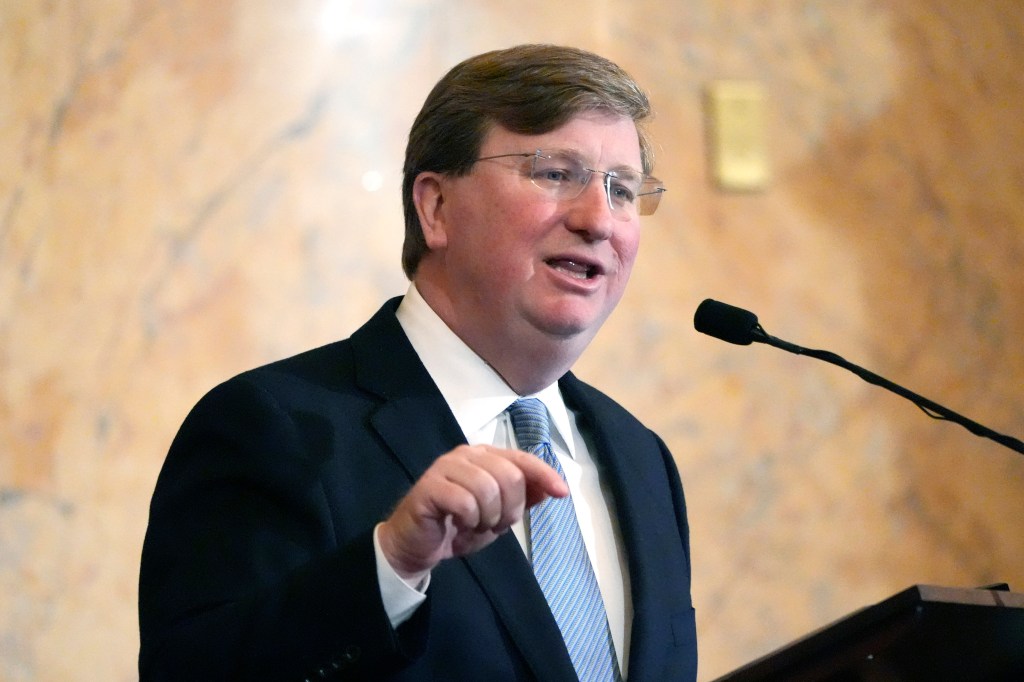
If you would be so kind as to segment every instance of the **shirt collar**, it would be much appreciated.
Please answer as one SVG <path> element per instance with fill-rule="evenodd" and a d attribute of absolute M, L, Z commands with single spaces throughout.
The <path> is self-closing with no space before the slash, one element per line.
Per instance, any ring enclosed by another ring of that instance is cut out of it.
<path fill-rule="evenodd" d="M 502 413 L 520 396 L 510 388 L 495 370 L 470 348 L 451 330 L 422 297 L 415 286 L 411 284 L 396 313 L 398 320 L 414 349 L 441 393 L 465 434 L 477 433 L 502 417 Z M 575 455 L 569 416 L 557 382 L 528 397 L 536 397 L 545 404 L 551 419 L 552 437 L 559 440 L 571 457 Z"/>

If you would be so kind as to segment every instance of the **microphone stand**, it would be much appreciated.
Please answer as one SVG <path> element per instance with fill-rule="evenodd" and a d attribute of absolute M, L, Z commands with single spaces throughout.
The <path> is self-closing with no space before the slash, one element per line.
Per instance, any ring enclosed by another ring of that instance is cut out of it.
<path fill-rule="evenodd" d="M 901 386 L 848 361 L 836 354 L 828 351 L 808 349 L 777 338 L 768 334 L 758 322 L 751 331 L 752 341 L 764 343 L 795 354 L 809 356 L 839 366 L 852 372 L 871 384 L 879 386 L 910 400 L 929 416 L 933 418 L 957 423 L 976 435 L 988 438 L 1019 453 L 1024 454 L 1024 442 L 1013 437 L 999 433 L 949 409 L 925 398 Z"/>

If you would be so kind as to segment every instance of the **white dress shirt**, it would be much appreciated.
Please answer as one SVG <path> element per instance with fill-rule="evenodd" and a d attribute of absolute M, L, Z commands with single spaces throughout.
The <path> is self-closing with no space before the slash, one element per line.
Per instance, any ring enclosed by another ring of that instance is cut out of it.
<path fill-rule="evenodd" d="M 575 416 L 566 406 L 556 383 L 530 396 L 540 399 L 547 408 L 551 425 L 552 447 L 564 471 L 583 537 L 602 594 L 619 663 L 624 675 L 628 656 L 632 614 L 626 556 L 619 535 L 611 494 L 601 482 L 587 442 L 577 427 Z M 505 448 L 516 448 L 515 437 L 506 409 L 519 397 L 491 367 L 452 332 L 411 285 L 397 311 L 398 320 L 419 357 L 453 413 L 469 444 L 489 444 Z M 426 597 L 430 577 L 421 585 L 411 586 L 399 577 L 383 557 L 375 532 L 378 576 L 386 610 L 394 627 L 407 620 Z M 529 558 L 530 552 L 529 535 L 524 521 L 511 528 Z"/>

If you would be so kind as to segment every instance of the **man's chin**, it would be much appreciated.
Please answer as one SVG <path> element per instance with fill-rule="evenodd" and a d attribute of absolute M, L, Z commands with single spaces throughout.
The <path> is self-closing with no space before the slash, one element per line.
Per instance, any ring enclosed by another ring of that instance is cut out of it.
<path fill-rule="evenodd" d="M 563 311 L 546 316 L 536 322 L 535 326 L 552 339 L 572 343 L 587 343 L 591 340 L 602 325 L 606 316 L 599 317 L 592 314 L 572 314 L 568 312 Z"/>

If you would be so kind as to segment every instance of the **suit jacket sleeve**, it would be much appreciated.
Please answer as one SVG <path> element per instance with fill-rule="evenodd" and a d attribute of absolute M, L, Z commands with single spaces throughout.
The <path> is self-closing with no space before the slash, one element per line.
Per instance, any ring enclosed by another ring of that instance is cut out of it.
<path fill-rule="evenodd" d="M 384 517 L 385 508 L 363 510 L 358 529 L 336 529 L 322 476 L 327 454 L 318 439 L 330 430 L 317 412 L 293 405 L 284 408 L 255 373 L 229 381 L 208 394 L 189 415 L 172 445 L 153 498 L 140 579 L 141 679 L 297 679 L 344 670 L 368 678 L 383 677 L 421 651 L 430 599 L 398 633 L 392 629 L 380 600 L 371 535 L 374 521 Z"/>

